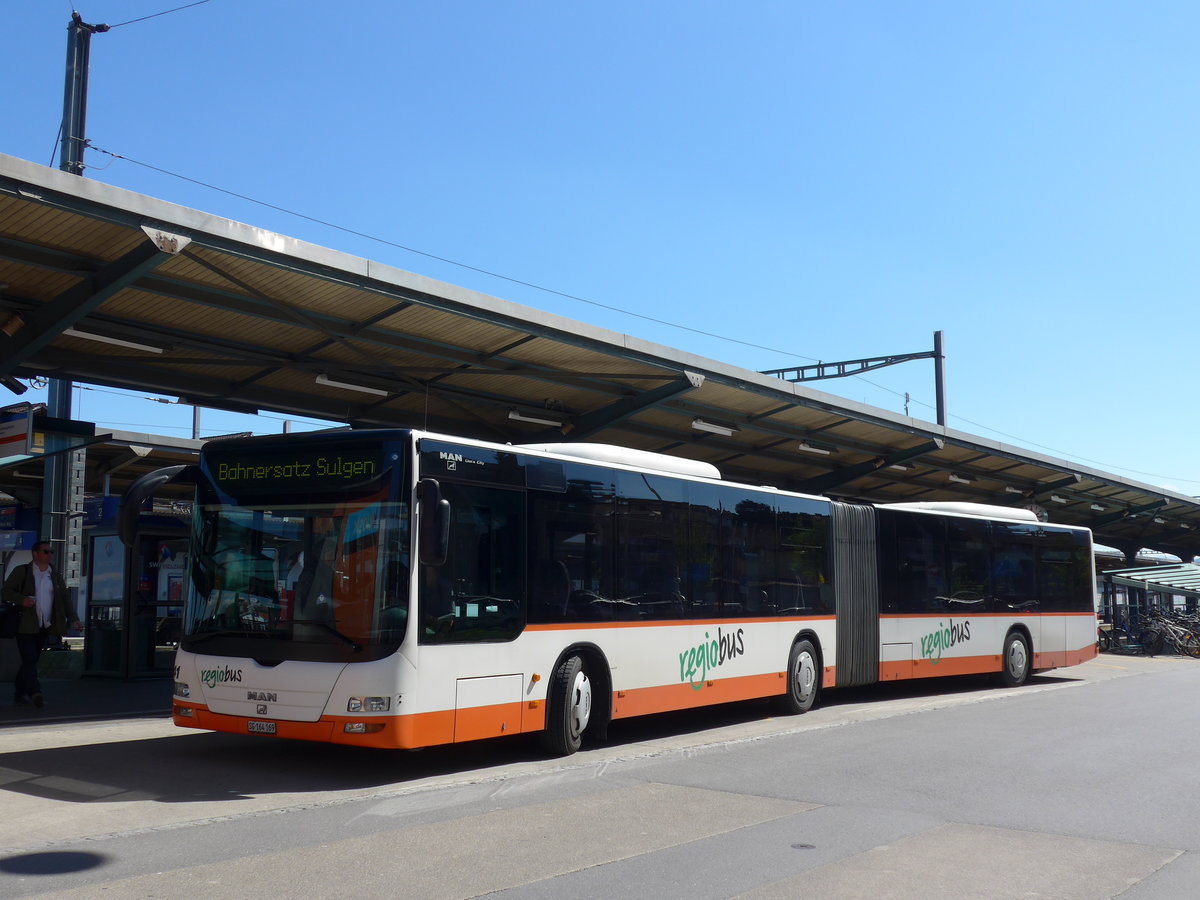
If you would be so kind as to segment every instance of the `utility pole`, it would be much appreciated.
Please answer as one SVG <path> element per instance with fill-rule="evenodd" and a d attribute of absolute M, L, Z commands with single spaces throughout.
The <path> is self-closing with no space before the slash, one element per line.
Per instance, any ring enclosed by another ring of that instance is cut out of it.
<path fill-rule="evenodd" d="M 946 426 L 945 378 L 944 367 L 944 359 L 943 332 L 939 330 L 934 333 L 934 348 L 933 355 L 935 368 L 936 419 L 938 426 Z"/>
<path fill-rule="evenodd" d="M 83 22 L 79 12 L 72 12 L 68 30 L 63 116 L 61 128 L 60 170 L 81 176 L 84 168 L 83 157 L 86 144 L 86 111 L 91 35 L 106 32 L 110 29 L 106 24 L 93 25 Z"/>
<path fill-rule="evenodd" d="M 81 576 L 83 499 L 86 450 L 67 451 L 67 437 L 48 434 L 42 494 L 41 537 L 50 540 L 55 554 L 54 564 L 71 590 L 74 604 Z M 79 12 L 73 12 L 67 28 L 68 35 L 59 169 L 81 177 L 84 169 L 83 156 L 86 145 L 86 110 L 91 35 L 109 31 L 109 25 L 91 25 L 83 22 Z M 70 380 L 49 379 L 46 412 L 55 419 L 71 419 L 73 384 Z"/>

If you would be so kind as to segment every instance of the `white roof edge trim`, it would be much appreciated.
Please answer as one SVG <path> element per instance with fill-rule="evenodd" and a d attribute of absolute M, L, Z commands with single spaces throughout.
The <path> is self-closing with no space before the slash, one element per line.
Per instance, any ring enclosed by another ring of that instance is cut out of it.
<path fill-rule="evenodd" d="M 1032 511 L 979 503 L 965 502 L 929 502 L 907 502 L 884 504 L 875 504 L 876 508 L 974 516 L 980 518 L 1012 520 L 1026 522 L 1040 523 L 1039 519 Z"/>
<path fill-rule="evenodd" d="M 610 444 L 582 442 L 562 442 L 556 443 L 522 444 L 513 446 L 518 448 L 595 461 L 621 464 L 637 468 L 644 468 L 662 472 L 717 480 L 721 480 L 721 474 L 718 468 L 710 463 L 685 459 L 651 451 L 632 449 Z"/>

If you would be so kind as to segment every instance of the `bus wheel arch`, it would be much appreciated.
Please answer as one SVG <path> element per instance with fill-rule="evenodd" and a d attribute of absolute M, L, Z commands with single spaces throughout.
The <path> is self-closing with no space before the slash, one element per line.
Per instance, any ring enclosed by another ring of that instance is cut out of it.
<path fill-rule="evenodd" d="M 606 659 L 598 649 L 591 645 L 576 645 L 565 650 L 556 660 L 547 686 L 545 726 L 541 734 L 542 745 L 548 752 L 562 756 L 573 754 L 581 747 L 584 735 L 593 740 L 604 741 L 611 715 L 611 677 Z"/>
<path fill-rule="evenodd" d="M 1016 687 L 1024 684 L 1033 670 L 1033 646 L 1031 637 L 1025 627 L 1013 626 L 1007 633 L 1003 643 L 1000 670 L 998 677 L 1001 684 L 1007 687 Z"/>
<path fill-rule="evenodd" d="M 786 676 L 787 685 L 784 694 L 777 699 L 777 704 L 781 711 L 787 714 L 802 714 L 812 709 L 818 701 L 823 684 L 823 665 L 819 641 L 814 633 L 806 631 L 797 635 L 790 648 Z"/>

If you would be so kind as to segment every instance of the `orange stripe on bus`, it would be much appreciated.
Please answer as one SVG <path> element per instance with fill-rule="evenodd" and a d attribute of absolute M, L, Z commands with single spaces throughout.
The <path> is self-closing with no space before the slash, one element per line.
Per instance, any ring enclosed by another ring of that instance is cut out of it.
<path fill-rule="evenodd" d="M 879 668 L 880 681 L 1000 672 L 1002 667 L 1002 654 L 958 657 L 943 657 L 935 662 L 925 658 L 907 660 L 881 661 Z M 1042 652 L 1035 652 L 1032 667 L 1037 670 L 1053 669 L 1078 664 L 1096 657 L 1097 648 L 1093 644 L 1077 650 Z"/>
<path fill-rule="evenodd" d="M 962 657 L 943 657 L 935 662 L 925 658 L 888 661 L 881 661 L 879 667 L 879 680 L 884 681 L 996 672 L 1000 671 L 1002 656 L 998 654 L 990 655 Z"/>
<path fill-rule="evenodd" d="M 793 617 L 706 619 L 683 619 L 616 621 L 584 621 L 569 623 L 544 623 L 527 625 L 524 631 L 535 632 L 547 632 L 567 630 L 586 630 L 597 629 L 699 626 L 706 627 L 739 624 L 790 624 L 823 621 L 835 621 L 836 615 L 823 615 L 819 616 Z"/>
<path fill-rule="evenodd" d="M 1082 648 L 1075 650 L 1040 652 L 1034 652 L 1034 669 L 1049 669 L 1065 667 L 1079 664 L 1098 657 L 1098 650 L 1095 644 L 1090 644 Z"/>
<path fill-rule="evenodd" d="M 338 743 L 380 748 L 411 749 L 541 730 L 545 727 L 545 704 L 540 700 L 458 710 L 448 710 L 388 717 L 323 717 L 316 722 L 301 722 L 264 718 L 254 720 L 273 722 L 276 730 L 273 737 Z M 176 700 L 173 721 L 177 726 L 260 737 L 248 731 L 248 718 L 214 713 L 203 707 Z M 380 730 L 366 734 L 345 733 L 344 726 L 351 722 L 382 726 Z M 191 710 L 191 715 L 179 715 L 180 708 Z"/>
<path fill-rule="evenodd" d="M 936 620 L 951 617 L 959 619 L 974 618 L 1035 618 L 1058 617 L 1096 617 L 1094 612 L 1079 611 L 1057 612 L 1050 611 L 1042 612 L 1029 610 L 1017 612 L 965 612 L 913 613 L 887 613 L 880 616 L 881 620 L 902 620 L 913 619 Z"/>
<path fill-rule="evenodd" d="M 523 701 L 502 704 L 459 709 L 455 710 L 454 734 L 454 742 L 462 742 L 519 733 L 522 731 L 522 723 Z"/>
<path fill-rule="evenodd" d="M 626 718 L 662 712 L 694 708 L 707 705 L 780 695 L 786 691 L 786 672 L 721 679 L 711 679 L 699 682 L 695 687 L 690 682 L 614 692 L 612 718 Z"/>

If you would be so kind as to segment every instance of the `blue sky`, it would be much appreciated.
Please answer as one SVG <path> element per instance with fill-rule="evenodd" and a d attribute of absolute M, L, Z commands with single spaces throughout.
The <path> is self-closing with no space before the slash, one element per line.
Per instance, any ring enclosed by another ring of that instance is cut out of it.
<path fill-rule="evenodd" d="M 1200 91 L 1194 45 L 1200 6 L 1186 2 L 763 2 L 562 2 L 318 3 L 218 0 L 137 22 L 188 0 L 79 0 L 84 21 L 118 26 L 91 41 L 87 177 L 747 368 L 757 369 L 929 350 L 936 330 L 945 332 L 950 426 L 1190 494 L 1200 494 L 1200 469 L 1195 465 L 1200 211 Z M 68 0 L 7 0 L 0 77 L 6 85 L 0 152 L 57 167 Z M 890 410 L 933 420 L 933 363 L 925 360 L 815 387 Z M 190 409 L 83 389 L 75 414 L 108 427 L 190 435 Z M 282 430 L 283 416 L 254 420 L 204 411 L 201 433 Z"/>

